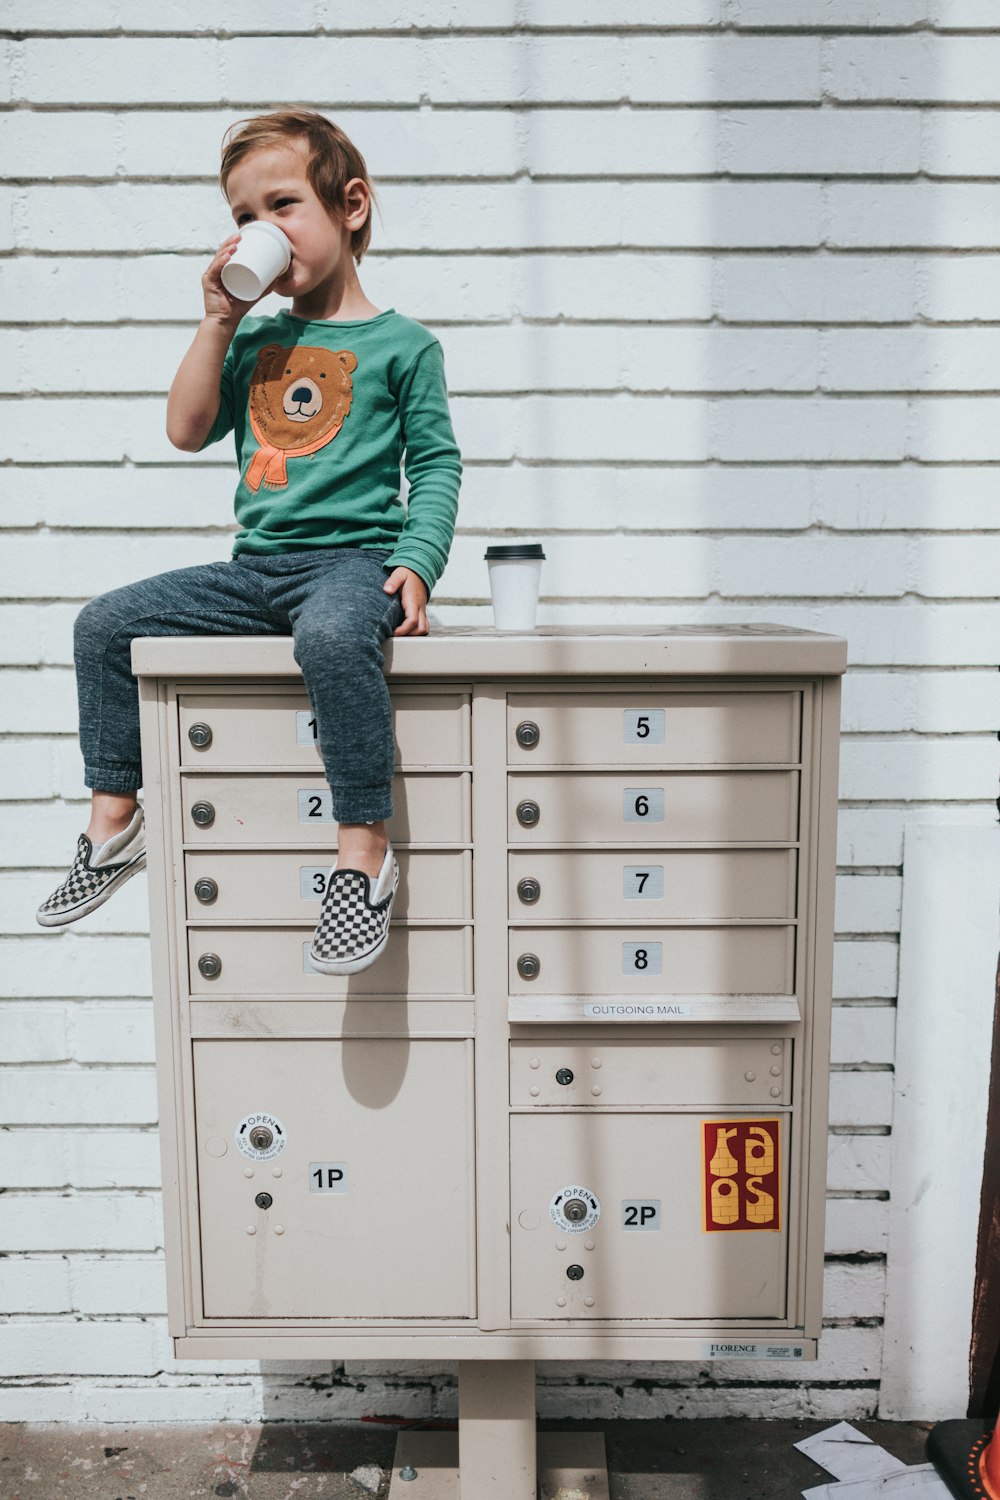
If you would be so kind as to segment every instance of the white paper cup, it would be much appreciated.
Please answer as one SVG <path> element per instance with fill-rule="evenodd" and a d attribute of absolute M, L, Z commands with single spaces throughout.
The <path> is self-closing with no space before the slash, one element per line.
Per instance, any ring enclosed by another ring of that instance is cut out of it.
<path fill-rule="evenodd" d="M 291 261 L 291 245 L 284 233 L 277 226 L 265 221 L 252 221 L 243 228 L 240 240 L 232 256 L 221 271 L 221 279 L 226 291 L 241 301 L 255 301 L 261 297 L 270 284 L 286 270 Z"/>
<path fill-rule="evenodd" d="M 495 629 L 503 631 L 531 631 L 535 626 L 542 564 L 545 556 L 541 545 L 537 543 L 488 546 L 485 556 L 488 565 Z"/>

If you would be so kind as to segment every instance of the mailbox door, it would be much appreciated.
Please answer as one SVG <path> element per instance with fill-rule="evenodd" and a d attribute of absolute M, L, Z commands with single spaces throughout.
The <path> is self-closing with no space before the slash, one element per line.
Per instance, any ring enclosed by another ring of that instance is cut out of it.
<path fill-rule="evenodd" d="M 765 1111 L 758 1117 L 707 1110 L 703 1113 L 513 1115 L 511 1122 L 512 1317 L 516 1320 L 581 1319 L 783 1319 L 786 1311 L 787 1217 L 786 1189 L 790 1118 L 787 1112 Z M 771 1172 L 761 1175 L 746 1169 L 761 1165 L 759 1141 L 766 1138 L 776 1145 Z M 729 1159 L 720 1160 L 719 1133 L 742 1126 L 723 1142 Z M 582 1202 L 585 1215 L 574 1225 L 566 1218 Z"/>
<path fill-rule="evenodd" d="M 356 1039 L 344 1040 L 198 1040 L 194 1045 L 196 1125 L 203 1302 L 207 1319 L 471 1318 L 474 1314 L 474 1217 L 471 1043 L 464 1040 Z M 256 1116 L 267 1122 L 274 1143 L 257 1151 L 242 1127 Z"/>

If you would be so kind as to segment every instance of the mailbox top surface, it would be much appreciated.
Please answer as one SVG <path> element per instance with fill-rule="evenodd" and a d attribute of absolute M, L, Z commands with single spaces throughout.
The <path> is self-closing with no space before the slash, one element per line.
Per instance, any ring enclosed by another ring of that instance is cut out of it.
<path fill-rule="evenodd" d="M 530 632 L 501 632 L 485 627 L 438 627 L 425 637 L 400 637 L 385 643 L 386 675 L 391 679 L 484 678 L 678 676 L 830 676 L 844 673 L 847 663 L 847 641 L 841 637 L 763 622 L 737 625 L 542 627 Z M 299 678 L 290 637 L 228 636 L 137 638 L 132 647 L 132 667 L 138 677 L 179 678 Z"/>

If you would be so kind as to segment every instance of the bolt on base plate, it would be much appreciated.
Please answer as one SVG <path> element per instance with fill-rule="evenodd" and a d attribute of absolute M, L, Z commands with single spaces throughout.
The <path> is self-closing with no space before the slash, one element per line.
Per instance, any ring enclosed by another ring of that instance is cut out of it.
<path fill-rule="evenodd" d="M 610 1495 L 603 1433 L 556 1432 L 537 1434 L 538 1500 L 609 1500 Z M 406 1431 L 397 1438 L 388 1500 L 461 1500 L 457 1432 Z M 466 1498 L 491 1494 L 473 1475 L 466 1478 Z M 403 1468 L 416 1471 L 416 1478 L 403 1480 L 400 1472 Z"/>

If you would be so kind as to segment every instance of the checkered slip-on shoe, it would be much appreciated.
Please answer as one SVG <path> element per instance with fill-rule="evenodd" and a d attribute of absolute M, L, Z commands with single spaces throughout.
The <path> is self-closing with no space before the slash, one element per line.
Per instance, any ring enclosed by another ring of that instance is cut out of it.
<path fill-rule="evenodd" d="M 384 950 L 388 939 L 391 912 L 399 877 L 398 868 L 390 845 L 377 878 L 372 882 L 367 874 L 354 869 L 334 869 L 328 880 L 320 918 L 310 947 L 310 961 L 319 972 L 332 975 L 348 975 L 362 971 L 374 963 Z"/>
<path fill-rule="evenodd" d="M 146 866 L 146 848 L 142 807 L 138 807 L 128 827 L 95 849 L 85 833 L 79 837 L 75 860 L 65 880 L 42 905 L 36 913 L 36 921 L 45 928 L 68 924 L 96 909 L 128 880 Z"/>

